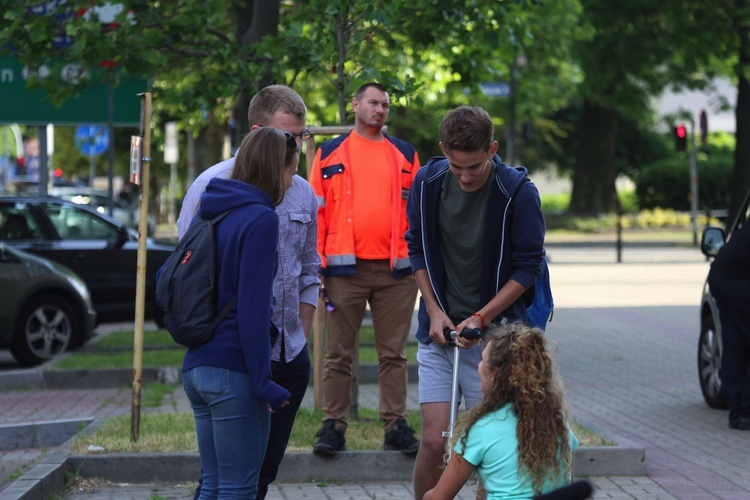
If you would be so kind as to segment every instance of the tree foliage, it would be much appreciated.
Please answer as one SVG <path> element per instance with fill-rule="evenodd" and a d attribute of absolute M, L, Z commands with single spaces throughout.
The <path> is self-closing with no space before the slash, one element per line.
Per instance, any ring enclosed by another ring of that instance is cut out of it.
<path fill-rule="evenodd" d="M 532 169 L 552 163 L 572 167 L 574 186 L 571 211 L 592 214 L 616 208 L 614 180 L 618 172 L 635 173 L 641 164 L 665 157 L 664 145 L 654 140 L 651 99 L 666 88 L 701 88 L 715 74 L 731 74 L 738 83 L 738 137 L 732 187 L 737 193 L 750 185 L 750 86 L 747 76 L 750 65 L 749 0 L 680 0 L 611 2 L 607 0 L 237 0 L 121 0 L 122 9 L 111 20 L 98 17 L 105 0 L 67 0 L 33 1 L 1 0 L 0 54 L 11 54 L 32 68 L 45 63 L 54 69 L 46 80 L 31 80 L 59 101 L 73 94 L 94 77 L 114 82 L 126 77 L 142 77 L 152 81 L 155 107 L 155 147 L 159 148 L 159 126 L 166 120 L 179 120 L 181 129 L 198 136 L 198 169 L 219 160 L 222 139 L 232 122 L 238 139 L 247 131 L 246 111 L 250 96 L 270 82 L 291 85 L 307 100 L 310 124 L 350 123 L 348 101 L 359 84 L 379 80 L 392 94 L 391 132 L 414 143 L 423 159 L 436 152 L 438 125 L 444 113 L 459 104 L 483 105 L 493 117 L 503 153 L 511 124 L 516 132 L 524 129 L 518 155 Z M 478 85 L 483 82 L 516 82 L 514 99 L 484 97 Z M 76 83 L 65 82 L 58 69 L 73 62 L 82 65 Z"/>

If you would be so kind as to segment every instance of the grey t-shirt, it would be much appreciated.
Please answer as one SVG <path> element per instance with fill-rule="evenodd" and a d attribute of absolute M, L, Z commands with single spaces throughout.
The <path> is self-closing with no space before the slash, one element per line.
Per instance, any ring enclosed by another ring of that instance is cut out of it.
<path fill-rule="evenodd" d="M 495 175 L 495 167 L 493 163 L 492 171 L 484 185 L 476 191 L 466 192 L 461 190 L 457 179 L 452 173 L 448 173 L 443 181 L 440 204 L 438 212 L 439 235 L 438 239 L 446 270 L 446 307 L 448 316 L 454 321 L 462 321 L 481 308 L 480 299 L 480 288 L 482 257 L 482 237 L 487 205 L 491 190 L 491 181 Z"/>

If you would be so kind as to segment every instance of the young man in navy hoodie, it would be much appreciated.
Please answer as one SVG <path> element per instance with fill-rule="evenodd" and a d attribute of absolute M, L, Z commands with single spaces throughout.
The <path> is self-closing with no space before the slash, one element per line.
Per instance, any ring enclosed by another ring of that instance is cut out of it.
<path fill-rule="evenodd" d="M 491 118 L 483 108 L 463 106 L 448 112 L 441 123 L 439 145 L 445 157 L 433 157 L 418 172 L 409 195 L 407 209 L 409 228 L 406 236 L 411 264 L 421 295 L 418 317 L 419 396 L 422 419 L 422 445 L 417 456 L 414 472 L 414 493 L 417 500 L 436 485 L 442 473 L 445 441 L 441 433 L 449 428 L 452 373 L 452 347 L 448 347 L 442 331 L 446 327 L 459 332 L 466 328 L 483 328 L 491 322 L 499 324 L 514 320 L 528 321 L 523 295 L 533 284 L 541 269 L 545 228 L 538 191 L 528 179 L 526 169 L 506 166 L 496 153 L 498 147 Z M 462 349 L 459 387 L 468 408 L 481 400 L 477 367 L 481 358 L 481 345 L 458 338 L 456 342 Z"/>

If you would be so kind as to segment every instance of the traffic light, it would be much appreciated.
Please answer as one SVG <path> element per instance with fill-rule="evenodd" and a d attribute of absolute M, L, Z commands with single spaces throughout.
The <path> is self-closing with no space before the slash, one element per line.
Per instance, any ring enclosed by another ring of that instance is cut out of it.
<path fill-rule="evenodd" d="M 687 146 L 687 134 L 686 127 L 681 124 L 676 126 L 674 130 L 675 142 L 675 149 L 678 151 L 685 151 Z"/>

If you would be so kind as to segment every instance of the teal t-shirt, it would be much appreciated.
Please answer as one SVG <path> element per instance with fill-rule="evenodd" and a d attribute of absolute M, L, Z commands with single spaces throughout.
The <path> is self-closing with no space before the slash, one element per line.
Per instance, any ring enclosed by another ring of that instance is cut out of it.
<path fill-rule="evenodd" d="M 487 500 L 516 499 L 526 499 L 535 497 L 530 478 L 524 474 L 519 473 L 518 442 L 516 433 L 517 417 L 509 403 L 498 410 L 479 419 L 469 432 L 464 450 L 460 438 L 453 449 L 474 466 L 487 492 Z M 542 493 L 548 492 L 566 485 L 571 481 L 571 477 L 559 477 L 554 480 L 546 480 Z M 571 452 L 578 448 L 578 439 L 569 428 L 569 440 Z"/>

